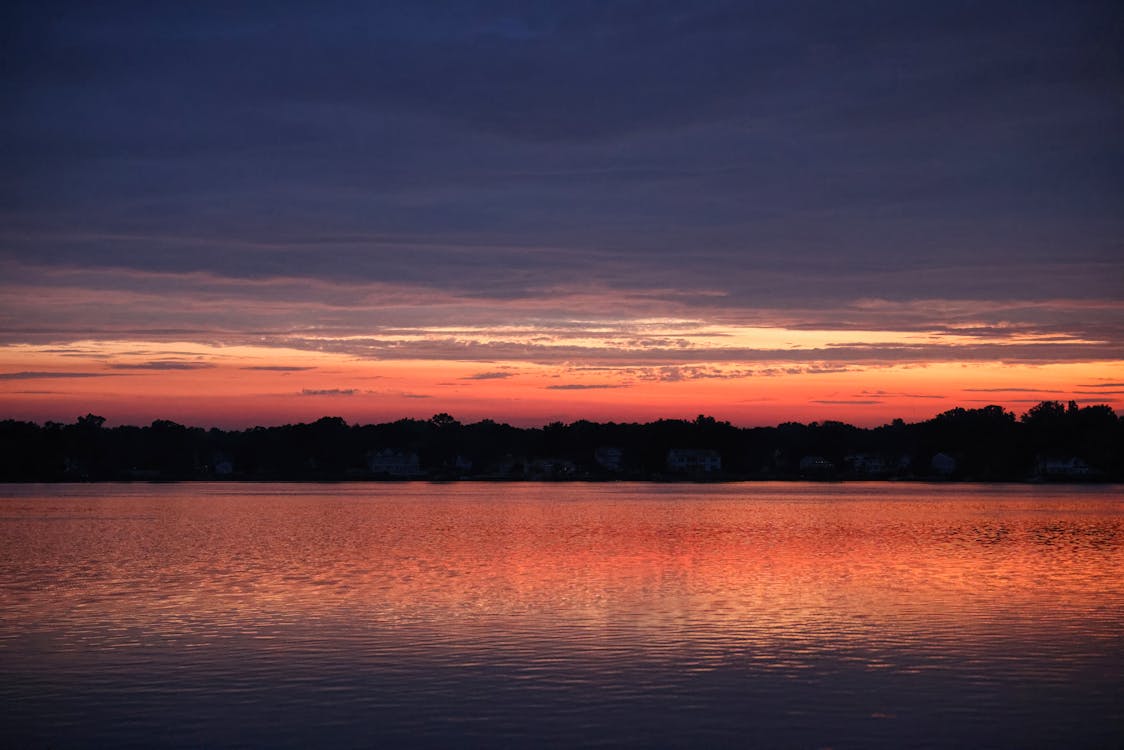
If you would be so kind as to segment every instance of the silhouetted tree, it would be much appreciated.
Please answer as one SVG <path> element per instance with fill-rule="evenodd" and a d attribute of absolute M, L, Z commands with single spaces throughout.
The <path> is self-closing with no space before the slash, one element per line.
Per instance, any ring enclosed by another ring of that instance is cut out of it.
<path fill-rule="evenodd" d="M 1046 459 L 1088 462 L 1093 478 L 1124 480 L 1124 424 L 1109 406 L 1044 401 L 1018 418 L 998 406 L 951 409 L 923 422 L 908 424 L 899 419 L 875 429 L 862 429 L 840 422 L 784 423 L 776 427 L 738 428 L 703 414 L 690 421 L 668 419 L 647 423 L 553 422 L 541 428 L 518 428 L 488 420 L 463 425 L 445 412 L 426 420 L 405 419 L 383 424 L 350 426 L 340 417 L 325 417 L 312 423 L 229 431 L 186 427 L 169 420 L 156 420 L 146 427 L 124 426 L 105 428 L 105 418 L 89 413 L 71 424 L 0 421 L 0 481 L 41 481 L 158 478 L 175 479 L 212 478 L 216 461 L 228 466 L 222 476 L 251 479 L 331 479 L 368 476 L 366 457 L 378 449 L 417 453 L 431 476 L 462 476 L 469 459 L 472 473 L 483 476 L 502 475 L 534 457 L 572 460 L 579 476 L 609 476 L 592 461 L 597 447 L 610 446 L 622 451 L 622 470 L 611 476 L 644 479 L 664 475 L 670 448 L 698 448 L 720 451 L 726 475 L 738 478 L 797 478 L 802 457 L 819 455 L 842 469 L 853 454 L 882 459 L 888 476 L 926 476 L 935 453 L 945 453 L 957 459 L 956 478 L 990 480 L 1029 479 Z"/>

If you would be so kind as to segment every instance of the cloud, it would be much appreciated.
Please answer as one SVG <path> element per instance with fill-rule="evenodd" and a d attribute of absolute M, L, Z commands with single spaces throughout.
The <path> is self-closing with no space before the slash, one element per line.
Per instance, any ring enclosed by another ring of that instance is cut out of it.
<path fill-rule="evenodd" d="M 864 399 L 815 399 L 810 402 L 815 403 L 833 405 L 871 405 L 884 403 L 880 400 Z"/>
<path fill-rule="evenodd" d="M 85 378 L 113 376 L 115 373 L 75 372 L 48 372 L 23 371 L 19 372 L 0 373 L 0 380 L 20 380 L 53 379 Z"/>
<path fill-rule="evenodd" d="M 667 382 L 674 382 L 713 379 L 737 379 L 754 376 L 757 372 L 753 369 L 712 366 L 672 366 L 653 368 L 646 368 L 626 370 L 632 375 L 641 380 Z"/>
<path fill-rule="evenodd" d="M 412 282 L 430 277 L 435 288 L 470 290 L 483 297 L 526 296 L 559 273 L 579 280 L 591 260 L 622 289 L 632 277 L 699 294 L 715 286 L 743 301 L 762 291 L 771 300 L 830 289 L 840 270 L 860 278 L 865 297 L 912 273 L 907 296 L 923 285 L 977 289 L 1066 288 L 1066 283 L 1024 268 L 1070 234 L 1082 252 L 1110 258 L 1118 174 L 1098 157 L 1111 151 L 1119 73 L 1104 52 L 1115 42 L 1103 2 L 1057 10 L 1000 0 L 983 9 L 884 9 L 872 25 L 862 8 L 817 1 L 797 9 L 711 1 L 633 11 L 614 3 L 561 3 L 520 7 L 444 4 L 423 22 L 406 3 L 326 10 L 278 9 L 275 25 L 246 14 L 234 19 L 204 7 L 168 15 L 134 7 L 70 11 L 65 26 L 24 7 L 10 39 L 12 59 L 36 60 L 9 70 L 6 81 L 19 96 L 21 116 L 4 125 L 12 159 L 3 174 L 28 208 L 12 231 L 21 258 L 43 257 L 49 264 L 213 273 L 229 278 L 256 279 L 298 273 L 317 279 Z M 958 266 L 980 260 L 1005 262 L 1008 273 L 965 275 Z M 1065 266 L 1106 290 L 1110 283 L 1075 260 Z M 1065 185 L 1061 203 L 1033 187 L 1043 183 Z M 74 226 L 86 227 L 90 236 L 44 237 Z M 52 193 L 75 213 L 60 224 Z M 1048 202 L 1055 209 L 1049 222 L 1029 212 Z M 142 215 L 125 213 L 137 198 L 149 200 Z M 915 272 L 922 264 L 940 278 L 931 282 Z M 686 247 L 700 263 L 678 264 Z M 75 60 L 82 60 L 82 86 L 75 86 Z M 170 86 L 185 96 L 159 97 Z"/>
<path fill-rule="evenodd" d="M 636 378 L 679 380 L 803 374 L 936 361 L 1075 362 L 1124 360 L 1120 194 L 1116 96 L 1124 82 L 1114 59 L 1116 15 L 1110 3 L 889 4 L 873 24 L 865 6 L 821 0 L 795 5 L 700 0 L 689 4 L 551 3 L 438 3 L 435 10 L 402 3 L 279 6 L 268 21 L 251 9 L 191 5 L 172 12 L 140 4 L 72 5 L 64 24 L 30 3 L 15 7 L 5 81 L 19 115 L 1 122 L 0 200 L 4 199 L 1 344 L 160 340 L 321 350 L 363 358 L 474 361 L 481 370 L 507 362 L 649 368 Z M 697 333 L 708 325 L 844 332 L 818 348 L 788 348 Z M 865 331 L 918 332 L 932 341 L 865 343 Z M 637 324 L 649 318 L 677 318 L 683 327 Z M 537 331 L 493 333 L 516 320 Z M 116 370 L 191 369 L 153 363 Z M 465 380 L 500 378 L 484 371 Z"/>
<path fill-rule="evenodd" d="M 430 334 L 423 331 L 412 337 L 323 337 L 283 336 L 259 339 L 259 345 L 345 354 L 365 359 L 489 361 L 528 362 L 543 364 L 577 363 L 640 367 L 727 364 L 758 365 L 765 363 L 789 363 L 801 373 L 826 373 L 859 366 L 961 361 L 966 362 L 1011 362 L 1042 363 L 1076 361 L 1108 361 L 1124 357 L 1124 341 L 1116 347 L 1079 343 L 1067 344 L 1007 343 L 963 344 L 951 343 L 888 343 L 838 347 L 816 346 L 781 348 L 758 348 L 683 337 L 675 345 L 633 348 L 616 346 L 611 338 L 602 342 L 528 333 L 508 335 L 484 330 L 450 337 L 441 331 Z"/>
<path fill-rule="evenodd" d="M 506 372 L 493 371 L 491 372 L 483 372 L 463 377 L 461 380 L 481 380 L 504 379 L 509 378 L 514 376 L 514 373 Z"/>
<path fill-rule="evenodd" d="M 1049 389 L 1013 387 L 998 387 L 996 388 L 967 388 L 961 389 L 967 392 L 1000 393 L 1014 392 L 1049 393 Z"/>
<path fill-rule="evenodd" d="M 317 368 L 310 366 L 292 366 L 270 365 L 258 365 L 256 366 L 246 366 L 239 368 L 243 370 L 281 372 L 299 372 L 313 370 Z"/>
<path fill-rule="evenodd" d="M 610 389 L 625 388 L 629 386 L 623 384 L 559 384 L 544 387 L 549 390 L 581 390 Z"/>
<path fill-rule="evenodd" d="M 351 396 L 359 393 L 358 389 L 342 389 L 337 388 L 333 389 L 303 389 L 300 394 L 304 396 Z"/>
<path fill-rule="evenodd" d="M 1124 357 L 1124 304 L 1070 299 L 1004 302 L 931 298 L 905 301 L 863 297 L 839 302 L 810 291 L 801 302 L 761 307 L 767 296 L 746 307 L 736 295 L 709 289 L 694 296 L 629 280 L 627 289 L 602 279 L 597 285 L 527 286 L 516 296 L 474 297 L 468 289 L 440 289 L 440 280 L 419 284 L 301 279 L 293 276 L 263 279 L 225 278 L 213 273 L 161 273 L 33 266 L 0 261 L 0 291 L 14 300 L 11 320 L 36 321 L 35 328 L 0 327 L 0 343 L 107 340 L 184 342 L 213 341 L 228 345 L 262 345 L 318 351 L 322 346 L 368 358 L 468 359 L 492 362 L 604 361 L 612 355 L 638 366 L 700 365 L 707 361 L 780 362 L 813 358 L 840 368 L 852 363 L 969 360 L 1037 361 L 1104 361 Z M 821 354 L 809 354 L 809 346 L 771 349 L 755 345 L 750 334 L 737 341 L 732 332 L 759 329 L 791 330 L 794 336 L 819 332 Z M 797 282 L 799 273 L 768 280 L 768 287 Z M 140 311 L 147 326 L 121 326 Z M 493 288 L 490 278 L 480 277 L 473 281 L 481 291 Z M 1057 269 L 1035 267 L 1035 273 L 1054 278 Z M 702 371 L 677 375 L 685 379 L 706 377 Z M 838 329 L 853 332 L 845 338 L 826 335 Z M 880 342 L 869 336 L 879 330 L 886 337 Z M 834 288 L 851 288 L 850 280 Z"/>
<path fill-rule="evenodd" d="M 1004 399 L 1004 403 L 1031 404 L 1038 404 L 1047 399 L 1033 398 L 1019 398 L 1017 399 Z M 977 403 L 994 404 L 994 400 L 984 399 L 963 399 L 967 402 L 972 403 Z"/>
<path fill-rule="evenodd" d="M 143 363 L 116 363 L 108 365 L 113 370 L 145 370 L 168 371 L 184 371 L 204 369 L 209 369 L 215 367 L 214 363 L 204 362 L 195 362 L 171 360 L 159 360 Z"/>
<path fill-rule="evenodd" d="M 924 394 L 901 392 L 894 392 L 882 390 L 874 391 L 862 391 L 857 397 L 893 397 L 919 399 L 926 399 L 943 400 L 948 398 L 947 396 L 930 394 Z"/>

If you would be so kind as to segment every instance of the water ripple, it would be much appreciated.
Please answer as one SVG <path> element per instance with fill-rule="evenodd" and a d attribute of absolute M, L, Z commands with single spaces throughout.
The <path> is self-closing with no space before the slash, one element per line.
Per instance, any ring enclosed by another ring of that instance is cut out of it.
<path fill-rule="evenodd" d="M 1119 687 L 1124 664 L 1124 509 L 1118 488 L 978 487 L 959 485 L 189 485 L 0 487 L 0 733 L 16 746 L 93 747 L 278 747 L 384 745 L 487 747 L 511 744 L 782 747 L 1115 746 L 1124 736 Z"/>

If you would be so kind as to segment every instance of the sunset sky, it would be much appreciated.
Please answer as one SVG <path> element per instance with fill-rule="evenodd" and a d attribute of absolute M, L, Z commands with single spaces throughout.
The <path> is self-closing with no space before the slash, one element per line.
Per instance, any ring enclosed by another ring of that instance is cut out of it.
<path fill-rule="evenodd" d="M 834 419 L 865 425 L 925 419 L 949 408 L 999 404 L 1018 413 L 1047 398 L 1124 407 L 1124 11 L 1118 2 L 661 2 L 5 3 L 0 13 L 0 418 L 65 421 L 93 411 L 115 424 L 167 419 L 200 426 L 242 427 L 341 416 L 353 423 L 450 413 L 465 422 L 488 418 L 524 425 L 581 419 L 630 421 L 710 415 L 742 425 Z"/>

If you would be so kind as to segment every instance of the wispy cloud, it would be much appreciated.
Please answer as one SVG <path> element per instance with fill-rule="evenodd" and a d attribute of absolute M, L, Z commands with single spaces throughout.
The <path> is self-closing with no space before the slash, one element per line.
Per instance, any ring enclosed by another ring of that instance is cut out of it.
<path fill-rule="evenodd" d="M 88 378 L 112 376 L 116 373 L 80 372 L 51 372 L 19 371 L 21 372 L 0 373 L 0 380 L 23 380 Z"/>
<path fill-rule="evenodd" d="M 352 396 L 360 392 L 358 389 L 346 388 L 348 389 L 333 388 L 331 389 L 303 389 L 300 395 L 307 396 Z"/>
<path fill-rule="evenodd" d="M 868 405 L 885 403 L 881 400 L 867 399 L 812 399 L 812 403 L 832 405 Z"/>
<path fill-rule="evenodd" d="M 625 384 L 560 384 L 544 386 L 548 390 L 588 390 L 624 388 L 629 387 Z"/>
<path fill-rule="evenodd" d="M 464 380 L 483 380 L 506 379 L 514 376 L 514 373 L 508 372 L 493 371 L 489 372 L 484 372 L 473 374 L 460 379 Z"/>
<path fill-rule="evenodd" d="M 215 367 L 214 363 L 204 362 L 165 360 L 137 363 L 115 363 L 108 365 L 113 370 L 143 370 L 166 371 L 185 371 L 207 369 Z"/>
<path fill-rule="evenodd" d="M 272 365 L 256 365 L 254 366 L 244 366 L 239 369 L 253 371 L 286 372 L 302 372 L 316 369 L 315 367 L 309 366 L 294 366 Z"/>
<path fill-rule="evenodd" d="M 964 388 L 963 390 L 967 392 L 996 393 L 1020 392 L 1041 393 L 1049 393 L 1049 389 L 1030 388 L 1020 387 L 996 387 L 994 388 Z"/>
<path fill-rule="evenodd" d="M 1039 404 L 1044 399 L 1034 398 L 1018 398 L 1016 399 L 1005 399 L 1003 403 L 1024 404 Z M 971 403 L 976 403 L 995 404 L 994 400 L 986 399 L 965 399 L 966 402 Z"/>

